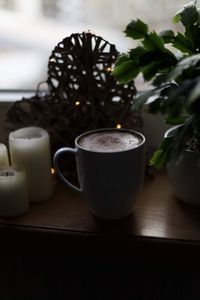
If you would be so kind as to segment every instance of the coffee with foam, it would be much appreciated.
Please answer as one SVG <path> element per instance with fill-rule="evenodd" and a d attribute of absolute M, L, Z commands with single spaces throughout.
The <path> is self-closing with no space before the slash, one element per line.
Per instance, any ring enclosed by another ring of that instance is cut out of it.
<path fill-rule="evenodd" d="M 142 142 L 142 141 L 141 137 L 133 132 L 132 134 L 130 131 L 122 130 L 104 130 L 106 131 L 101 131 L 85 135 L 79 139 L 78 144 L 83 148 L 90 151 L 97 152 L 117 152 L 129 150 L 138 147 Z"/>

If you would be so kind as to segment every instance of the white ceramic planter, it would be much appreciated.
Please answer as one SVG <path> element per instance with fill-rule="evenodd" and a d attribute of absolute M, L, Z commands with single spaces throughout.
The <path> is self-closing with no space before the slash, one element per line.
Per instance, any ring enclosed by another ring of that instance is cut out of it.
<path fill-rule="evenodd" d="M 192 151 L 186 150 L 183 155 L 183 157 L 180 161 L 176 162 L 169 162 L 167 165 L 167 173 L 175 195 L 181 200 L 186 203 L 191 205 L 200 206 L 200 153 Z M 165 137 L 172 135 L 176 127 L 170 129 L 165 133 Z"/>

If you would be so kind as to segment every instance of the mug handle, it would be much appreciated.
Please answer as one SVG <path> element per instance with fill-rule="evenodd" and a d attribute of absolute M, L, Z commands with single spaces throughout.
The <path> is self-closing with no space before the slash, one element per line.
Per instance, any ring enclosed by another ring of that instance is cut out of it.
<path fill-rule="evenodd" d="M 63 147 L 65 148 L 61 148 L 55 152 L 57 153 L 54 154 L 53 161 L 54 167 L 56 171 L 64 183 L 71 188 L 76 191 L 81 192 L 82 192 L 81 188 L 79 188 L 74 185 L 67 180 L 63 175 L 59 168 L 59 166 L 58 162 L 59 158 L 63 153 L 67 152 L 74 153 L 74 155 L 77 151 L 76 149 L 67 147 Z"/>

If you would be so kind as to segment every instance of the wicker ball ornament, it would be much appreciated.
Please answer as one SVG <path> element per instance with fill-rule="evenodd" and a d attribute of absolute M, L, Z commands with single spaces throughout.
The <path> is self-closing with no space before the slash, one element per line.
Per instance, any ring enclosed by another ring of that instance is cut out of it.
<path fill-rule="evenodd" d="M 74 147 L 74 140 L 76 136 L 86 131 L 101 128 L 120 127 L 141 130 L 142 126 L 142 119 L 140 113 L 133 112 L 131 108 L 136 92 L 136 90 L 133 82 L 126 85 L 119 85 L 112 74 L 112 69 L 119 54 L 115 47 L 104 39 L 89 32 L 84 32 L 80 34 L 77 33 L 65 38 L 56 46 L 49 57 L 48 68 L 48 77 L 46 82 L 48 87 L 47 93 L 41 94 L 38 89 L 32 98 L 23 98 L 22 100 L 15 102 L 8 112 L 6 123 L 9 131 L 14 130 L 26 126 L 39 126 L 45 129 L 50 133 L 51 143 L 52 157 L 58 148 L 66 146 Z M 68 164 L 72 163 L 70 158 Z"/>
<path fill-rule="evenodd" d="M 51 93 L 52 96 L 61 99 L 70 99 L 72 102 L 81 100 L 84 105 L 93 105 L 94 109 L 102 109 L 103 105 L 114 102 L 123 103 L 132 103 L 136 91 L 133 83 L 126 85 L 119 85 L 115 80 L 112 74 L 112 68 L 119 54 L 114 45 L 110 44 L 102 38 L 93 34 L 88 32 L 80 34 L 73 34 L 69 37 L 66 38 L 55 47 L 49 59 L 48 70 L 48 82 Z"/>
<path fill-rule="evenodd" d="M 93 129 L 105 127 L 114 127 L 119 126 L 135 128 L 139 125 L 139 116 L 131 112 L 131 107 L 136 91 L 135 87 L 133 83 L 126 85 L 119 85 L 116 81 L 112 74 L 112 68 L 119 54 L 114 45 L 111 44 L 100 37 L 89 32 L 85 32 L 81 34 L 74 34 L 66 38 L 55 47 L 49 59 L 48 70 L 48 84 L 51 95 L 54 99 L 67 100 L 71 105 L 79 106 L 79 115 L 82 111 L 84 123 L 82 129 Z"/>

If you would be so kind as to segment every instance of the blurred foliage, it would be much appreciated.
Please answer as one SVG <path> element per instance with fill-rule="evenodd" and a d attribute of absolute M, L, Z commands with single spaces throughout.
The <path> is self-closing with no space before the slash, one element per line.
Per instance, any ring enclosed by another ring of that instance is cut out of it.
<path fill-rule="evenodd" d="M 200 11 L 197 7 L 197 1 L 191 1 L 173 16 L 173 22 L 180 22 L 183 26 L 183 32 L 176 33 L 169 29 L 163 31 L 157 34 L 155 31 L 150 32 L 148 25 L 139 19 L 130 21 L 125 30 L 126 36 L 139 41 L 139 45 L 126 53 L 119 56 L 116 62 L 113 73 L 118 81 L 124 84 L 134 79 L 141 73 L 144 79 L 152 87 L 147 91 L 138 93 L 132 107 L 133 111 L 139 111 L 143 108 L 144 104 L 148 104 L 149 111 L 154 114 L 161 113 L 165 118 L 167 124 L 176 125 L 181 125 L 173 136 L 163 140 L 159 148 L 154 154 L 150 162 L 155 167 L 159 168 L 165 165 L 167 161 L 172 160 L 176 161 L 188 147 L 188 145 L 193 145 L 195 140 L 195 147 L 189 150 L 200 151 L 200 37 Z"/>

